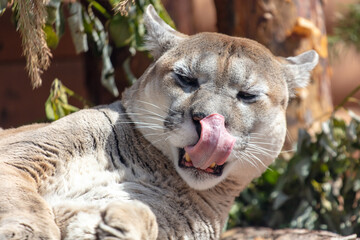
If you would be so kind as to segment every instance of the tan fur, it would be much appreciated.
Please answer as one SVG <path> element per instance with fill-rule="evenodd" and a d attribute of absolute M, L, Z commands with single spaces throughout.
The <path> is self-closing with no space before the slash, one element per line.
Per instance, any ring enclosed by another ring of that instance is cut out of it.
<path fill-rule="evenodd" d="M 0 128 L 0 138 L 13 135 L 17 133 L 19 133 L 24 131 L 28 131 L 34 129 L 40 128 L 45 126 L 49 124 L 45 123 L 37 123 L 35 124 L 27 125 L 16 128 L 6 129 L 5 130 Z"/>
<path fill-rule="evenodd" d="M 308 80 L 309 72 L 317 64 L 317 53 L 308 52 L 294 58 L 280 59 L 275 57 L 264 47 L 254 41 L 212 33 L 205 33 L 189 36 L 176 32 L 164 23 L 151 6 L 147 8 L 144 21 L 148 31 L 147 44 L 155 58 L 154 63 L 134 85 L 123 94 L 123 101 L 77 112 L 50 124 L 27 126 L 0 132 L 0 239 L 174 239 L 218 239 L 227 218 L 228 212 L 235 198 L 252 179 L 260 175 L 277 156 L 283 144 L 286 130 L 285 113 L 288 100 L 296 87 L 305 86 Z M 220 174 L 213 175 L 194 168 L 183 168 L 180 163 L 182 148 L 196 144 L 199 139 L 195 120 L 215 113 L 225 116 L 225 126 L 228 132 L 236 138 L 235 145 Z M 179 80 L 176 73 L 189 78 L 198 83 L 191 86 Z M 250 101 L 240 97 L 242 92 L 257 96 Z"/>

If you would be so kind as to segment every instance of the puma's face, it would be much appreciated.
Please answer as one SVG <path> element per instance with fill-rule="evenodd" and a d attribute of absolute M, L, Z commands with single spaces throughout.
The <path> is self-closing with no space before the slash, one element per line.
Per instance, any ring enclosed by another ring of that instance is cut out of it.
<path fill-rule="evenodd" d="M 306 85 L 310 70 L 317 64 L 317 56 L 315 52 L 309 52 L 293 58 L 281 59 L 276 58 L 265 48 L 254 41 L 212 33 L 204 33 L 189 37 L 176 32 L 162 22 L 149 7 L 147 13 L 147 21 L 150 47 L 155 57 L 155 62 L 135 85 L 124 94 L 125 105 L 133 121 L 137 123 L 140 130 L 149 141 L 171 159 L 179 175 L 193 188 L 202 190 L 213 187 L 231 174 L 241 180 L 246 184 L 256 176 L 260 175 L 277 156 L 281 149 L 285 138 L 286 130 L 285 113 L 289 97 L 295 87 Z"/>

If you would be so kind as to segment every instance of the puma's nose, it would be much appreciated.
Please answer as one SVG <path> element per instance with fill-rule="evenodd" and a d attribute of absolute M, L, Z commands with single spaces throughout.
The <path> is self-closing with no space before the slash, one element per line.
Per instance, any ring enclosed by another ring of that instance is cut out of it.
<path fill-rule="evenodd" d="M 200 138 L 201 134 L 201 126 L 200 121 L 207 116 L 205 115 L 207 114 L 201 113 L 192 113 L 192 119 L 195 126 L 195 128 L 199 138 Z"/>

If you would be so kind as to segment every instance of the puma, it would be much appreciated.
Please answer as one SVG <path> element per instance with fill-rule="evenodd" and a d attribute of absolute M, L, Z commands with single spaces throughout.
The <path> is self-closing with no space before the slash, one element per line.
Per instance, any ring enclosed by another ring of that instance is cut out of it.
<path fill-rule="evenodd" d="M 147 46 L 154 57 L 154 62 L 134 85 L 124 92 L 122 100 L 110 104 L 80 111 L 49 124 L 34 125 L 0 131 L 0 239 L 212 239 L 219 239 L 234 199 L 250 181 L 261 174 L 280 152 L 286 135 L 285 111 L 290 97 L 294 95 L 295 89 L 307 85 L 311 71 L 318 63 L 318 55 L 312 50 L 295 57 L 283 58 L 273 56 L 267 49 L 255 41 L 212 33 L 202 33 L 192 36 L 181 34 L 162 21 L 150 4 L 143 18 L 147 28 Z"/>

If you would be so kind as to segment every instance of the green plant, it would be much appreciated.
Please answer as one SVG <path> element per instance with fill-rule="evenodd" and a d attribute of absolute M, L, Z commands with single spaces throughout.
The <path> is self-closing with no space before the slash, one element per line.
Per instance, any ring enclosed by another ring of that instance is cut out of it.
<path fill-rule="evenodd" d="M 90 51 L 97 56 L 101 57 L 102 61 L 101 83 L 115 96 L 119 95 L 114 78 L 114 69 L 111 62 L 110 57 L 112 49 L 127 46 L 132 56 L 138 51 L 144 51 L 143 42 L 145 29 L 142 17 L 146 5 L 152 3 L 161 16 L 169 25 L 175 26 L 159 0 L 85 0 L 81 1 L 59 0 L 0 0 L 0 15 L 8 8 L 12 7 L 16 26 L 21 35 L 23 48 L 23 52 L 26 58 L 27 65 L 26 67 L 34 87 L 41 86 L 41 73 L 50 66 L 51 50 L 56 48 L 64 32 L 66 19 L 67 20 L 76 51 L 78 53 Z M 69 14 L 64 14 L 65 10 Z"/>
<path fill-rule="evenodd" d="M 90 51 L 102 60 L 101 82 L 104 87 L 116 97 L 120 95 L 115 83 L 114 70 L 110 57 L 113 48 L 127 47 L 133 57 L 137 51 L 145 51 L 144 44 L 145 29 L 143 19 L 143 15 L 146 5 L 152 4 L 164 20 L 174 28 L 174 24 L 159 0 L 87 0 L 79 1 L 57 0 L 0 0 L 0 15 L 12 5 L 16 26 L 21 35 L 24 54 L 26 58 L 26 67 L 34 88 L 41 85 L 41 73 L 50 66 L 51 50 L 56 48 L 64 33 L 66 20 L 67 21 L 76 52 L 80 53 Z M 70 113 L 78 110 L 78 108 L 69 104 L 67 100 L 68 96 L 77 95 L 61 84 L 61 82 L 55 79 L 48 99 L 45 104 L 46 117 L 50 120 L 55 120 Z M 132 84 L 136 79 L 130 71 L 130 57 L 125 60 L 123 65 L 128 81 Z M 69 14 L 64 14 L 65 10 Z"/>
<path fill-rule="evenodd" d="M 355 46 L 359 52 L 360 50 L 360 34 L 359 36 L 360 28 L 360 2 L 358 1 L 350 5 L 349 3 L 349 5 L 345 14 L 341 16 L 338 20 L 336 25 L 334 29 L 334 35 L 329 38 L 330 43 L 333 43 L 341 41 L 348 43 Z"/>
<path fill-rule="evenodd" d="M 290 160 L 279 159 L 258 179 L 249 185 L 237 199 L 230 213 L 228 227 L 241 226 L 266 226 L 274 228 L 282 228 L 289 227 L 293 228 L 324 229 L 343 234 L 360 233 L 360 117 L 349 111 L 352 118 L 351 122 L 347 124 L 344 120 L 339 119 L 332 115 L 329 120 L 322 124 L 322 130 L 313 137 L 304 129 L 299 130 L 299 135 L 296 152 Z M 352 96 L 360 89 L 360 85 L 354 90 L 345 98 L 355 100 Z M 356 100 L 360 105 L 360 100 Z M 345 101 L 340 105 L 344 105 Z"/>
<path fill-rule="evenodd" d="M 55 79 L 51 85 L 50 94 L 45 104 L 45 111 L 47 119 L 51 121 L 57 120 L 62 117 L 79 110 L 79 108 L 69 104 L 68 97 L 73 97 L 83 104 L 82 108 L 86 108 L 92 105 L 83 98 L 75 93 L 71 90 L 62 84 L 59 79 Z"/>

